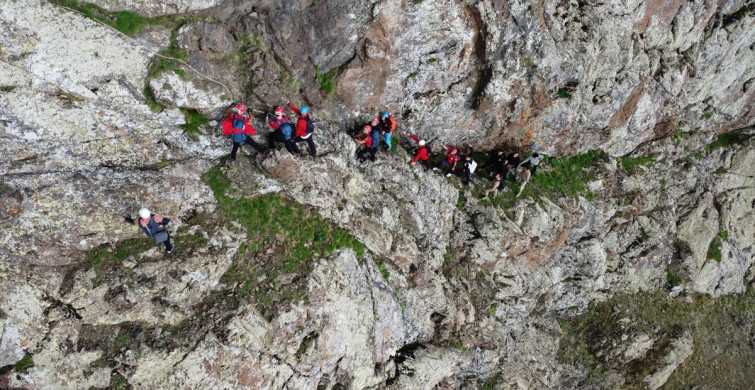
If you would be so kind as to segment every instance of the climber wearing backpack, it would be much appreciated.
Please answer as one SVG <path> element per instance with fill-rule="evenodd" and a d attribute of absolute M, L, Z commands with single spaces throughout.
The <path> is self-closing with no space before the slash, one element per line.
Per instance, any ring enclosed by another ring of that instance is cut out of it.
<path fill-rule="evenodd" d="M 170 221 L 169 219 L 156 214 L 152 214 L 147 208 L 141 208 L 139 211 L 139 216 L 136 220 L 129 217 L 122 216 L 118 217 L 120 221 L 136 225 L 144 231 L 149 237 L 153 238 L 154 242 L 157 244 L 163 243 L 166 249 L 167 253 L 171 253 L 175 247 L 171 242 L 167 226 Z"/>
<path fill-rule="evenodd" d="M 277 142 L 284 143 L 287 150 L 294 156 L 299 156 L 300 152 L 296 144 L 292 141 L 294 133 L 293 132 L 293 128 L 289 122 L 288 117 L 284 115 L 283 108 L 277 105 L 274 110 L 275 119 L 271 122 L 268 115 L 265 119 L 266 125 L 273 128 L 272 132 L 268 134 L 268 147 L 271 154 L 275 152 L 275 143 Z"/>
<path fill-rule="evenodd" d="M 457 148 L 448 147 L 441 142 L 441 146 L 448 152 L 447 158 L 439 163 L 437 167 L 433 168 L 434 172 L 439 169 L 443 169 L 448 166 L 450 169 L 446 176 L 449 177 L 456 172 L 457 165 L 460 159 Z"/>
<path fill-rule="evenodd" d="M 299 142 L 304 141 L 307 143 L 310 155 L 314 157 L 316 154 L 316 146 L 313 140 L 313 136 L 314 124 L 310 116 L 308 107 L 303 106 L 299 109 L 289 103 L 288 106 L 293 112 L 299 116 L 297 123 L 295 137 L 292 143 L 295 145 Z"/>
<path fill-rule="evenodd" d="M 425 165 L 425 170 L 430 168 L 428 163 L 430 152 L 429 148 L 426 144 L 426 141 L 419 138 L 412 134 L 408 134 L 410 138 L 414 140 L 418 145 L 418 149 L 416 154 L 414 158 L 411 163 L 411 165 L 415 165 L 419 160 L 424 167 Z"/>
<path fill-rule="evenodd" d="M 258 153 L 265 153 L 266 149 L 258 144 L 253 140 L 252 136 L 256 134 L 256 130 L 245 115 L 247 111 L 246 106 L 233 104 L 225 110 L 227 118 L 223 121 L 223 136 L 231 136 L 233 143 L 231 154 L 228 163 L 233 164 L 236 158 L 237 152 L 241 144 L 244 143 L 251 145 Z"/>
<path fill-rule="evenodd" d="M 371 161 L 375 162 L 376 158 L 375 156 L 377 149 L 376 144 L 377 146 L 376 138 L 374 137 L 374 133 L 377 133 L 377 130 L 372 128 L 373 127 L 369 125 L 365 125 L 361 136 L 355 138 L 355 140 L 358 144 L 365 145 L 357 154 L 357 158 L 360 163 L 363 163 L 366 159 L 366 154 L 369 153 Z"/>
<path fill-rule="evenodd" d="M 465 157 L 465 161 L 463 165 L 463 171 L 462 171 L 464 183 L 465 186 L 468 186 L 470 181 L 471 176 L 477 168 L 477 164 L 472 157 L 473 151 L 470 144 L 470 150 L 469 154 Z"/>
<path fill-rule="evenodd" d="M 392 149 L 391 137 L 393 132 L 396 128 L 396 122 L 394 117 L 387 112 L 383 112 L 380 116 L 380 120 L 379 127 L 380 131 L 384 138 L 388 152 Z"/>

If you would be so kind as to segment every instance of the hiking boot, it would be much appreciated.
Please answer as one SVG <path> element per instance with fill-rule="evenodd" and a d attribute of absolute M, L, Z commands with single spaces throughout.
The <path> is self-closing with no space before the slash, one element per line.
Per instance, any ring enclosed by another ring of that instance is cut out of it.
<path fill-rule="evenodd" d="M 452 176 L 452 173 L 447 173 L 449 174 L 446 174 L 447 179 L 448 178 Z"/>
<path fill-rule="evenodd" d="M 235 163 L 235 159 L 230 159 L 230 157 L 227 161 L 227 164 L 229 167 L 234 165 Z"/>
<path fill-rule="evenodd" d="M 433 171 L 437 171 L 439 169 L 437 167 L 433 167 L 432 169 Z"/>

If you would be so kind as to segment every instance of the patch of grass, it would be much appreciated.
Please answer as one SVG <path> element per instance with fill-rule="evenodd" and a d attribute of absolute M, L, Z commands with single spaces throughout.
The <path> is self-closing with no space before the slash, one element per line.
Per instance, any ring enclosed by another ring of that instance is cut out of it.
<path fill-rule="evenodd" d="M 126 347 L 131 343 L 132 339 L 131 333 L 127 330 L 118 334 L 115 339 L 115 345 L 116 349 L 122 349 Z"/>
<path fill-rule="evenodd" d="M 481 390 L 497 390 L 501 388 L 504 379 L 502 372 L 497 372 L 496 374 L 489 377 L 484 381 L 481 387 Z"/>
<path fill-rule="evenodd" d="M 330 96 L 335 92 L 336 88 L 335 78 L 338 72 L 338 68 L 334 68 L 323 74 L 320 69 L 319 66 L 315 65 L 316 78 L 319 83 L 320 90 Z"/>
<path fill-rule="evenodd" d="M 746 293 L 729 295 L 714 299 L 707 295 L 697 294 L 689 297 L 671 298 L 664 292 L 628 294 L 618 294 L 604 302 L 593 304 L 580 316 L 559 320 L 563 334 L 557 356 L 560 361 L 582 369 L 581 377 L 564 379 L 585 384 L 593 384 L 600 388 L 612 388 L 607 376 L 609 370 L 624 375 L 627 381 L 622 388 L 644 388 L 644 378 L 658 368 L 666 354 L 672 340 L 689 331 L 694 339 L 694 350 L 691 356 L 674 371 L 664 388 L 749 388 L 755 379 L 755 350 L 750 347 L 750 338 L 755 330 L 755 292 L 751 289 Z M 633 337 L 645 334 L 657 340 L 644 357 L 625 364 L 612 360 L 611 351 L 629 343 Z M 631 336 L 626 342 L 625 335 Z"/>
<path fill-rule="evenodd" d="M 547 157 L 543 159 L 543 163 L 548 166 L 551 170 L 538 169 L 537 174 L 533 176 L 521 196 L 535 196 L 539 194 L 553 200 L 562 194 L 576 198 L 581 194 L 588 200 L 594 199 L 594 194 L 585 188 L 585 183 L 595 179 L 595 174 L 590 172 L 590 168 L 595 166 L 598 162 L 607 158 L 605 152 L 595 151 L 590 151 L 586 153 L 570 157 Z M 518 190 L 518 185 L 511 185 L 512 199 Z"/>
<path fill-rule="evenodd" d="M 728 241 L 728 231 L 723 231 L 718 233 L 718 235 L 711 240 L 707 253 L 707 259 L 712 259 L 718 262 L 722 262 L 722 254 L 721 249 L 722 245 L 722 241 Z"/>
<path fill-rule="evenodd" d="M 717 174 L 722 174 L 727 173 L 727 170 L 724 168 L 723 167 L 719 167 L 712 173 Z"/>
<path fill-rule="evenodd" d="M 714 239 L 710 242 L 706 258 L 708 259 L 712 259 L 718 262 L 722 262 L 722 256 L 721 247 L 722 243 L 719 237 L 714 237 Z"/>
<path fill-rule="evenodd" d="M 180 110 L 183 114 L 185 118 L 186 123 L 180 126 L 189 134 L 196 135 L 203 134 L 199 127 L 209 124 L 209 119 L 204 116 L 195 110 L 191 109 L 180 108 Z"/>
<path fill-rule="evenodd" d="M 431 63 L 437 63 L 438 61 L 438 59 L 434 57 L 432 57 L 428 59 L 428 62 Z"/>
<path fill-rule="evenodd" d="M 109 284 L 119 280 L 125 276 L 129 276 L 134 271 L 122 267 L 122 263 L 131 256 L 147 251 L 155 245 L 147 236 L 143 238 L 133 239 L 120 242 L 111 248 L 109 244 L 104 244 L 89 251 L 84 259 L 69 266 L 60 288 L 60 294 L 63 295 L 70 291 L 73 287 L 75 274 L 81 270 L 94 270 L 95 276 L 91 281 L 95 287 L 105 283 Z"/>
<path fill-rule="evenodd" d="M 581 308 L 577 305 L 572 305 L 574 306 L 569 306 L 567 309 L 571 311 L 577 311 Z"/>
<path fill-rule="evenodd" d="M 398 290 L 394 290 L 394 295 L 401 309 L 402 315 L 405 314 L 405 308 L 406 310 L 405 303 L 399 294 Z"/>
<path fill-rule="evenodd" d="M 187 61 L 188 57 L 189 51 L 178 46 L 175 42 L 175 38 L 172 38 L 172 42 L 170 46 L 159 53 L 162 56 L 153 56 L 152 63 L 148 70 L 147 76 L 147 80 L 153 79 L 158 77 L 167 71 L 172 71 L 183 78 L 187 75 L 180 69 L 181 63 L 177 60 Z"/>
<path fill-rule="evenodd" d="M 414 72 L 410 73 L 408 77 L 410 78 L 414 78 L 417 77 L 418 73 L 419 72 Z"/>
<path fill-rule="evenodd" d="M 165 106 L 157 102 L 153 92 L 147 83 L 144 88 L 143 92 L 147 106 L 154 112 L 157 112 L 165 109 Z"/>
<path fill-rule="evenodd" d="M 495 303 L 491 304 L 488 314 L 492 317 L 495 317 L 497 310 L 497 303 L 493 302 Z"/>
<path fill-rule="evenodd" d="M 685 134 L 682 128 L 680 127 L 673 131 L 671 135 L 675 145 L 677 145 L 677 146 L 683 141 Z"/>
<path fill-rule="evenodd" d="M 210 186 L 218 203 L 218 210 L 225 218 L 236 221 L 248 231 L 247 242 L 237 254 L 230 268 L 222 277 L 222 281 L 233 288 L 233 295 L 239 299 L 252 301 L 266 318 L 271 318 L 282 307 L 306 297 L 306 279 L 314 265 L 314 260 L 327 256 L 340 248 L 352 248 L 360 259 L 366 252 L 362 244 L 346 230 L 337 227 L 312 210 L 285 199 L 277 194 L 268 194 L 251 197 L 246 196 L 223 175 L 220 167 L 216 166 L 205 174 L 204 181 Z"/>
<path fill-rule="evenodd" d="M 390 277 L 390 273 L 386 267 L 385 262 L 383 259 L 379 259 L 376 263 L 377 266 L 379 271 L 383 277 L 386 282 L 388 282 Z"/>
<path fill-rule="evenodd" d="M 79 11 L 87 17 L 101 22 L 112 27 L 128 36 L 133 36 L 139 32 L 147 25 L 160 25 L 164 23 L 160 18 L 149 18 L 143 17 L 135 13 L 126 11 L 109 11 L 93 3 L 80 3 L 75 0 L 52 0 L 53 3 Z"/>
<path fill-rule="evenodd" d="M 732 132 L 730 133 L 722 134 L 717 137 L 711 144 L 706 145 L 705 150 L 710 151 L 718 148 L 741 144 L 753 137 L 753 134 L 746 134 L 743 132 Z"/>
<path fill-rule="evenodd" d="M 116 390 L 128 390 L 133 388 L 126 378 L 118 373 L 114 373 L 111 377 L 109 389 Z"/>
<path fill-rule="evenodd" d="M 668 271 L 667 269 L 666 280 L 671 288 L 675 287 L 681 284 L 681 276 L 669 269 Z"/>
<path fill-rule="evenodd" d="M 565 87 L 558 88 L 557 95 L 561 98 L 571 99 L 573 97 L 572 96 L 569 91 L 569 89 Z"/>
<path fill-rule="evenodd" d="M 464 193 L 464 189 L 462 188 L 458 188 L 458 193 L 459 193 L 456 206 L 458 210 L 463 210 L 466 205 L 467 201 L 467 199 Z"/>
<path fill-rule="evenodd" d="M 26 353 L 21 360 L 18 361 L 15 365 L 15 371 L 18 373 L 27 374 L 29 368 L 34 367 L 35 364 L 32 358 L 32 354 Z"/>
<path fill-rule="evenodd" d="M 631 175 L 636 172 L 636 167 L 639 166 L 651 165 L 655 164 L 654 158 L 650 156 L 635 158 L 625 156 L 620 158 L 621 164 L 627 174 Z"/>

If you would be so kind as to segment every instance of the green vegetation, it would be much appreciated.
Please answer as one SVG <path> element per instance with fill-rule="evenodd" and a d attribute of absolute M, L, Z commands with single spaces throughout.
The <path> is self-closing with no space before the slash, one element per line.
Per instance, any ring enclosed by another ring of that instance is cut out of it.
<path fill-rule="evenodd" d="M 730 133 L 722 134 L 717 137 L 716 140 L 706 146 L 704 150 L 709 151 L 722 147 L 728 147 L 732 145 L 741 144 L 753 137 L 753 134 L 746 134 L 743 132 L 732 132 Z"/>
<path fill-rule="evenodd" d="M 164 20 L 159 18 L 146 18 L 134 13 L 126 11 L 109 11 L 93 3 L 80 3 L 75 0 L 52 0 L 52 3 L 76 10 L 91 19 L 96 20 L 114 28 L 128 36 L 133 36 L 139 32 L 147 25 L 159 25 L 164 24 Z"/>
<path fill-rule="evenodd" d="M 715 237 L 711 241 L 707 253 L 707 259 L 712 259 L 718 262 L 721 262 L 722 258 L 721 245 L 722 247 L 722 241 L 728 241 L 728 231 L 722 231 Z"/>
<path fill-rule="evenodd" d="M 131 333 L 129 331 L 125 331 L 120 333 L 116 336 L 115 343 L 116 350 L 117 349 L 122 349 L 126 347 L 131 343 L 132 339 Z"/>
<path fill-rule="evenodd" d="M 748 388 L 755 380 L 755 350 L 751 348 L 750 336 L 755 330 L 755 293 L 752 288 L 746 293 L 723 296 L 715 299 L 705 295 L 693 295 L 689 297 L 669 298 L 666 292 L 627 294 L 619 294 L 604 302 L 591 305 L 582 315 L 559 321 L 563 334 L 557 356 L 560 361 L 583 369 L 586 376 L 566 378 L 568 384 L 584 387 L 613 388 L 607 374 L 611 370 L 616 370 L 628 379 L 623 388 L 644 388 L 644 378 L 658 368 L 673 340 L 686 332 L 691 332 L 694 340 L 694 353 L 674 371 L 664 388 Z M 630 343 L 632 339 L 641 334 L 645 334 L 656 340 L 645 357 L 622 365 L 611 359 L 611 350 Z"/>
<path fill-rule="evenodd" d="M 437 63 L 438 61 L 438 59 L 434 57 L 432 57 L 428 59 L 428 62 L 431 63 Z"/>
<path fill-rule="evenodd" d="M 386 267 L 384 259 L 380 258 L 376 263 L 377 266 L 379 271 L 383 277 L 386 282 L 388 282 L 390 277 L 390 273 Z"/>
<path fill-rule="evenodd" d="M 15 370 L 16 372 L 25 374 L 28 373 L 28 369 L 32 367 L 35 365 L 31 355 L 32 354 L 26 353 L 21 360 L 18 361 L 15 365 Z"/>
<path fill-rule="evenodd" d="M 569 89 L 565 87 L 558 88 L 557 93 L 557 95 L 561 98 L 565 98 L 570 99 L 573 97 L 572 96 L 569 91 Z"/>
<path fill-rule="evenodd" d="M 410 73 L 408 77 L 411 78 L 415 78 L 418 74 L 418 72 L 413 72 L 411 73 Z"/>
<path fill-rule="evenodd" d="M 150 80 L 158 77 L 167 71 L 172 71 L 183 78 L 187 75 L 180 69 L 181 63 L 178 61 L 187 61 L 189 52 L 185 49 L 179 47 L 175 41 L 176 35 L 175 30 L 171 39 L 171 44 L 168 48 L 163 50 L 157 55 L 153 57 L 153 61 L 148 70 L 147 77 L 147 83 Z"/>
<path fill-rule="evenodd" d="M 319 66 L 315 65 L 316 78 L 319 83 L 320 90 L 324 92 L 328 95 L 332 95 L 333 92 L 335 92 L 336 88 L 335 78 L 338 72 L 338 68 L 334 68 L 323 74 L 320 69 Z"/>
<path fill-rule="evenodd" d="M 109 389 L 116 390 L 128 390 L 133 388 L 126 378 L 124 378 L 121 374 L 116 373 L 111 376 L 110 386 Z"/>
<path fill-rule="evenodd" d="M 489 377 L 484 381 L 482 385 L 481 390 L 495 390 L 500 389 L 503 382 L 503 376 L 501 372 L 497 372 L 496 374 Z"/>
<path fill-rule="evenodd" d="M 95 276 L 92 280 L 93 286 L 98 286 L 104 283 L 110 283 L 118 280 L 126 276 L 132 276 L 133 272 L 132 268 L 126 268 L 122 267 L 122 263 L 129 257 L 146 251 L 155 245 L 150 238 L 144 237 L 145 238 L 132 239 L 121 242 L 111 248 L 109 244 L 104 244 L 89 251 L 84 259 L 69 266 L 60 288 L 60 294 L 63 295 L 70 291 L 73 287 L 75 274 L 80 270 L 94 270 Z"/>
<path fill-rule="evenodd" d="M 363 245 L 350 233 L 326 221 L 317 213 L 293 202 L 288 201 L 277 194 L 268 194 L 251 197 L 246 196 L 227 179 L 218 166 L 210 170 L 204 177 L 205 182 L 210 186 L 219 205 L 218 210 L 226 218 L 236 221 L 248 230 L 248 241 L 238 252 L 231 266 L 221 279 L 232 288 L 234 296 L 242 300 L 252 300 L 265 317 L 270 318 L 283 306 L 305 298 L 306 280 L 316 259 L 327 256 L 340 248 L 352 248 L 360 259 L 365 252 Z"/>
<path fill-rule="evenodd" d="M 681 143 L 684 138 L 685 134 L 682 128 L 678 128 L 672 132 L 671 136 L 674 142 L 674 144 L 678 146 Z"/>
<path fill-rule="evenodd" d="M 201 135 L 202 133 L 200 127 L 209 124 L 209 119 L 204 116 L 197 111 L 190 109 L 180 108 L 180 110 L 183 114 L 185 118 L 186 123 L 180 126 L 189 134 L 196 135 Z"/>
<path fill-rule="evenodd" d="M 669 269 L 667 272 L 666 276 L 666 280 L 668 283 L 672 288 L 677 286 L 681 284 L 681 276 Z"/>
<path fill-rule="evenodd" d="M 636 167 L 639 166 L 651 165 L 655 164 L 654 158 L 650 156 L 646 156 L 637 158 L 633 158 L 625 156 L 620 158 L 621 164 L 627 174 L 631 175 L 636 172 Z"/>
<path fill-rule="evenodd" d="M 464 208 L 467 202 L 467 199 L 464 193 L 464 188 L 459 187 L 461 188 L 458 188 L 458 195 L 457 202 L 456 206 L 458 210 L 464 210 Z"/>

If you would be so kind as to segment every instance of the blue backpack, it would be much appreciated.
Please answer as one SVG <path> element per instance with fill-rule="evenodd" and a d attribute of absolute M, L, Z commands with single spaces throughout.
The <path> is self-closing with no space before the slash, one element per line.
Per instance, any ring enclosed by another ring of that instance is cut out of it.
<path fill-rule="evenodd" d="M 290 124 L 287 122 L 285 122 L 280 124 L 279 128 L 282 133 L 283 133 L 285 141 L 286 140 L 287 141 L 291 139 L 292 132 L 292 128 Z"/>
<path fill-rule="evenodd" d="M 245 117 L 241 116 L 234 115 L 232 126 L 236 129 L 241 130 L 243 131 L 245 126 L 244 125 L 244 118 Z"/>
<path fill-rule="evenodd" d="M 380 133 L 376 128 L 372 130 L 371 135 L 372 139 L 372 143 L 371 148 L 376 148 L 379 146 L 380 134 Z"/>

